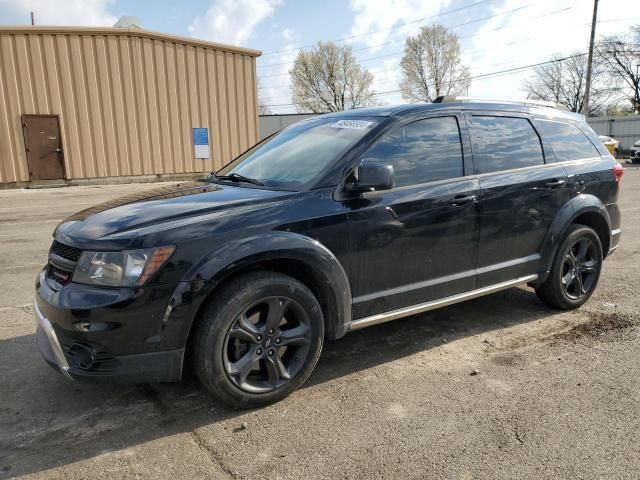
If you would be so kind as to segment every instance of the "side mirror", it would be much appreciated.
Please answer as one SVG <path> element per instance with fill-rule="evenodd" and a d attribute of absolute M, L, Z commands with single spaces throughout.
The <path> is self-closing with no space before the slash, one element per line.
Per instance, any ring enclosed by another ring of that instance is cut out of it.
<path fill-rule="evenodd" d="M 366 192 L 392 189 L 395 185 L 395 173 L 392 165 L 363 160 L 359 166 L 354 170 L 355 181 L 346 184 L 346 188 L 349 193 L 362 193 Z"/>

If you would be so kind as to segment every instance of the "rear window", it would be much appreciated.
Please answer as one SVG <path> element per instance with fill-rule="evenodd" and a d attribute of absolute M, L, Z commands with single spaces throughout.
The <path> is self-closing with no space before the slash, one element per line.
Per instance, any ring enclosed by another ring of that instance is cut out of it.
<path fill-rule="evenodd" d="M 472 140 L 474 161 L 479 174 L 545 164 L 540 138 L 528 119 L 524 118 L 495 116 L 487 116 L 473 115 L 472 120 Z"/>
<path fill-rule="evenodd" d="M 577 127 L 573 125 L 561 122 L 542 120 L 539 123 L 542 132 L 551 145 L 556 157 L 557 161 L 566 161 L 577 160 L 585 158 L 599 157 L 600 153 L 585 134 Z"/>

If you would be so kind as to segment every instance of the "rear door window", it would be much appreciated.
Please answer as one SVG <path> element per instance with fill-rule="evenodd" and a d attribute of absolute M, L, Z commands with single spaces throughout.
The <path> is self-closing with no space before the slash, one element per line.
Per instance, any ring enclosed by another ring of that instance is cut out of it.
<path fill-rule="evenodd" d="M 394 167 L 397 187 L 419 184 L 463 176 L 463 160 L 462 147 L 459 126 L 456 118 L 452 116 L 419 120 L 398 128 L 387 134 L 369 150 L 365 157 L 367 160 L 390 164 Z"/>
<path fill-rule="evenodd" d="M 474 162 L 478 173 L 486 173 L 545 164 L 540 138 L 528 119 L 515 117 L 480 115 L 473 115 L 471 133 Z"/>
<path fill-rule="evenodd" d="M 550 143 L 558 162 L 576 160 L 586 158 L 599 157 L 600 153 L 585 134 L 577 127 L 567 123 L 552 121 L 540 120 L 539 124 L 543 134 Z"/>

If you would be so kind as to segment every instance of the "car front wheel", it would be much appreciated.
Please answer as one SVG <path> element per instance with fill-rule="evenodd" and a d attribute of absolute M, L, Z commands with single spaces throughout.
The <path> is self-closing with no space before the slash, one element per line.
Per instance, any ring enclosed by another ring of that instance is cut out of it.
<path fill-rule="evenodd" d="M 552 307 L 566 310 L 578 308 L 588 300 L 596 288 L 601 272 L 603 260 L 603 254 L 600 239 L 594 230 L 587 226 L 575 224 L 571 226 L 555 257 L 549 276 L 544 283 L 537 288 L 536 292 L 541 299 Z"/>
<path fill-rule="evenodd" d="M 315 296 L 306 286 L 294 278 L 276 272 L 264 271 L 241 275 L 222 288 L 204 308 L 195 331 L 194 344 L 195 370 L 200 380 L 213 396 L 232 407 L 249 408 L 260 406 L 280 400 L 304 383 L 317 363 L 322 348 L 324 333 L 324 322 L 320 306 Z"/>

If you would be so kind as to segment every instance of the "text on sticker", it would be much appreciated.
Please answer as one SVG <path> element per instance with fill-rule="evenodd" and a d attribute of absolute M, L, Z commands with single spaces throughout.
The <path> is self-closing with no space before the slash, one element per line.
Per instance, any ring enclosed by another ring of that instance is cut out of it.
<path fill-rule="evenodd" d="M 341 120 L 331 125 L 334 128 L 360 129 L 366 129 L 373 123 L 369 121 L 357 120 Z"/>

